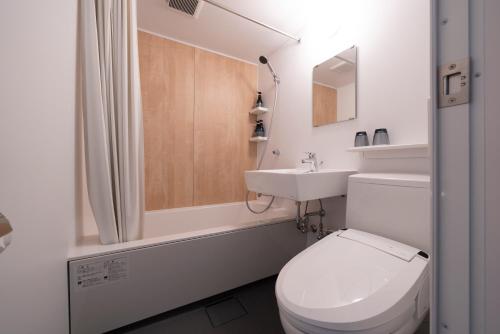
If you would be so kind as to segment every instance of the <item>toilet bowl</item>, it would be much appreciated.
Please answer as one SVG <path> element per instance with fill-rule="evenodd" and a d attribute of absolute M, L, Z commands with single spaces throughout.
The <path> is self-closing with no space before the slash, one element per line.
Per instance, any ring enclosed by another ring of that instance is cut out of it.
<path fill-rule="evenodd" d="M 276 295 L 283 327 L 287 334 L 359 333 L 374 334 L 411 334 L 415 331 L 428 312 L 430 282 L 428 246 L 430 242 L 430 234 L 421 233 L 430 231 L 430 220 L 427 216 L 428 210 L 428 177 L 417 175 L 399 175 L 391 174 L 363 175 L 359 174 L 349 178 L 347 214 L 347 228 L 333 233 L 298 254 L 282 268 L 276 283 Z M 358 227 L 367 227 L 370 231 L 362 230 Z"/>
<path fill-rule="evenodd" d="M 289 262 L 281 271 L 276 284 L 276 294 L 283 326 L 287 334 L 310 333 L 377 333 L 383 334 L 394 333 L 402 334 L 412 333 L 423 319 L 428 309 L 429 277 L 428 256 L 420 250 L 383 237 L 352 229 L 348 229 L 330 235 L 301 253 Z"/>

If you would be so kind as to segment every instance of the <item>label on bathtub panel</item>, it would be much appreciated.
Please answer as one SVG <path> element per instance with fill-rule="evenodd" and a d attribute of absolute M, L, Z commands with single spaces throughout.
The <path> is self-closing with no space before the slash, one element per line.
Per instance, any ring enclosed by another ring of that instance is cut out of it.
<path fill-rule="evenodd" d="M 78 265 L 76 272 L 76 283 L 78 288 L 85 288 L 102 285 L 122 280 L 128 279 L 129 275 L 129 261 L 128 257 L 119 257 L 100 261 L 86 264 Z"/>

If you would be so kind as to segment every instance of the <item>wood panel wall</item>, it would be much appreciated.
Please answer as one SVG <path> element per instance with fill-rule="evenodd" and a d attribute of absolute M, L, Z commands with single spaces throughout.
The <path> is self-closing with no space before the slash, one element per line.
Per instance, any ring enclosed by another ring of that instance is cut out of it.
<path fill-rule="evenodd" d="M 152 35 L 144 32 L 139 32 L 139 49 L 144 122 L 145 150 L 145 184 L 146 210 L 155 210 L 188 206 L 243 201 L 246 193 L 243 170 L 256 168 L 256 145 L 249 142 L 255 122 L 248 113 L 254 102 L 257 85 L 257 67 L 253 65 Z"/>
<path fill-rule="evenodd" d="M 337 90 L 333 88 L 318 84 L 314 83 L 313 86 L 313 126 L 318 126 L 333 123 L 337 121 Z"/>
<path fill-rule="evenodd" d="M 195 105 L 194 148 L 195 154 L 194 205 L 200 205 L 240 201 L 244 200 L 246 189 L 244 181 L 244 170 L 255 169 L 256 159 L 256 144 L 249 142 L 256 121 L 251 119 L 248 113 L 254 103 L 257 87 L 257 73 L 256 66 L 212 53 L 197 49 L 195 53 L 195 61 L 196 75 L 195 90 L 196 100 Z"/>
<path fill-rule="evenodd" d="M 193 145 L 194 89 L 194 61 L 195 51 L 193 47 L 188 46 L 151 35 L 143 32 L 139 32 L 139 49 L 142 99 L 144 123 L 145 161 L 145 192 L 146 210 L 155 210 L 169 208 L 189 206 L 193 205 L 193 178 L 194 166 L 193 159 L 194 149 Z"/>

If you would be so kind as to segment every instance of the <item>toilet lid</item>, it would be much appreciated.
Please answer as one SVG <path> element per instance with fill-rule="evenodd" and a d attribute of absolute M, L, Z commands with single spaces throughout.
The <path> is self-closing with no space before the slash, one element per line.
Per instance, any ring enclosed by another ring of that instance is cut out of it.
<path fill-rule="evenodd" d="M 429 261 L 417 255 L 419 250 L 409 246 L 365 232 L 350 229 L 331 235 L 302 252 L 289 262 L 281 271 L 277 281 L 276 292 L 279 304 L 289 313 L 303 321 L 325 328 L 338 329 L 372 328 L 386 322 L 404 311 L 401 307 L 405 303 L 410 305 L 416 296 L 416 292 L 410 297 L 405 298 L 423 275 Z"/>

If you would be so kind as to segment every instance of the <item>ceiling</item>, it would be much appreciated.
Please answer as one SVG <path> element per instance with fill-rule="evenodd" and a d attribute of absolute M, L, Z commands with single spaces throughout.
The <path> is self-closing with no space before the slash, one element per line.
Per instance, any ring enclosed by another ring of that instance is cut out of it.
<path fill-rule="evenodd" d="M 285 44 L 295 41 L 215 7 L 204 2 L 197 19 L 175 11 L 169 8 L 166 0 L 138 0 L 137 4 L 138 8 L 138 25 L 140 29 L 152 32 L 170 38 L 178 40 L 248 61 L 256 64 L 260 55 L 268 55 Z M 219 3 L 255 19 L 277 28 L 293 35 L 298 35 L 305 25 L 308 17 L 304 14 L 305 1 L 290 0 L 214 0 Z"/>

